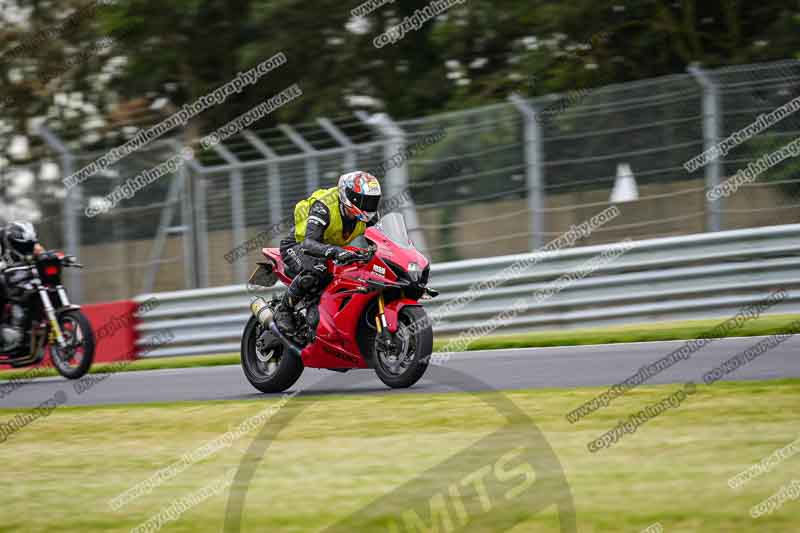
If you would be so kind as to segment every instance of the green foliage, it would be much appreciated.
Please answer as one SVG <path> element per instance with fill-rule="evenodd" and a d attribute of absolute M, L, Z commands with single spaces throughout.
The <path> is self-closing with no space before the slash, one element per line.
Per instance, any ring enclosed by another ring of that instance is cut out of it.
<path fill-rule="evenodd" d="M 102 93 L 88 82 L 103 64 L 100 57 L 84 62 L 49 87 L 36 86 L 42 70 L 57 66 L 101 36 L 122 36 L 113 52 L 128 58 L 123 71 L 111 81 L 111 89 L 125 100 L 153 94 L 169 95 L 177 106 L 206 93 L 236 74 L 281 50 L 288 54 L 289 64 L 234 100 L 205 113 L 195 128 L 218 124 L 297 81 L 306 94 L 302 105 L 287 106 L 268 121 L 304 121 L 321 114 L 334 115 L 347 111 L 347 96 L 373 96 L 382 108 L 399 118 L 504 100 L 512 91 L 533 95 L 567 91 L 685 71 L 691 61 L 713 66 L 796 57 L 800 49 L 797 36 L 800 8 L 784 1 L 740 2 L 732 0 L 717 2 L 651 0 L 631 6 L 612 0 L 582 0 L 575 2 L 469 0 L 457 5 L 394 44 L 378 49 L 373 46 L 374 37 L 429 4 L 424 0 L 386 4 L 357 23 L 349 11 L 359 3 L 319 0 L 312 6 L 298 0 L 133 0 L 97 9 L 93 17 L 84 17 L 68 31 L 25 53 L 25 57 L 0 59 L 5 75 L 0 82 L 4 95 L 20 103 L 5 109 L 18 118 L 44 113 L 53 90 L 82 90 L 90 102 L 106 103 Z M 18 26 L 0 30 L 9 48 L 34 33 L 57 25 L 60 16 L 88 3 L 76 0 L 53 1 L 18 0 L 19 6 L 32 8 L 30 32 Z M 24 66 L 31 75 L 23 84 L 10 81 L 8 71 L 15 66 Z"/>
<path fill-rule="evenodd" d="M 99 95 L 92 86 L 91 74 L 99 69 L 97 38 L 101 37 L 93 29 L 105 8 L 91 2 L 72 0 L 17 0 L 15 9 L 0 9 L 0 72 L 0 115 L 13 123 L 13 133 L 22 134 L 27 132 L 29 119 L 43 116 L 76 127 L 85 115 L 79 108 L 69 112 L 64 107 L 55 104 L 53 97 L 58 92 L 81 92 L 86 103 L 96 102 Z M 27 25 L 7 23 L 12 14 L 18 15 L 24 9 L 32 10 Z M 0 152 L 7 148 L 8 138 L 0 138 Z"/>
<path fill-rule="evenodd" d="M 759 176 L 758 181 L 778 183 L 781 190 L 788 196 L 800 196 L 800 158 L 792 157 L 785 160 Z M 750 161 L 755 161 L 779 150 L 795 140 L 795 137 L 771 135 L 759 135 L 749 141 L 744 148 L 746 155 Z M 746 168 L 746 164 L 741 164 L 742 169 Z"/>

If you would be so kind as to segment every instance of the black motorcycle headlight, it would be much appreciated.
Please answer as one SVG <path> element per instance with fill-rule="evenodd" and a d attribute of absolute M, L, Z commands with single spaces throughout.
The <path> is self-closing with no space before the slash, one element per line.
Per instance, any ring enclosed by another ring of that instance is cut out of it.
<path fill-rule="evenodd" d="M 430 266 L 428 265 L 422 270 L 416 262 L 411 262 L 406 270 L 390 260 L 382 259 L 390 268 L 395 274 L 399 280 L 404 280 L 424 287 L 427 284 L 430 270 Z"/>
<path fill-rule="evenodd" d="M 414 282 L 419 282 L 421 278 L 422 274 L 422 270 L 417 263 L 411 262 L 408 266 L 407 271 L 409 278 Z"/>
<path fill-rule="evenodd" d="M 408 280 L 410 279 L 407 275 L 406 271 L 401 267 L 397 264 L 390 260 L 381 258 L 390 269 L 391 269 L 398 279 Z"/>

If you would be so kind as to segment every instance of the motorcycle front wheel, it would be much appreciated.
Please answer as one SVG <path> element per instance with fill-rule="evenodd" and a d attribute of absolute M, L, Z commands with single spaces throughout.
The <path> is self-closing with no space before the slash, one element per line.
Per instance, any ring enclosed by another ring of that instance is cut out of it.
<path fill-rule="evenodd" d="M 95 337 L 89 321 L 80 310 L 71 310 L 60 314 L 57 319 L 63 335 L 66 345 L 63 349 L 54 343 L 50 344 L 50 352 L 52 361 L 58 372 L 64 377 L 70 379 L 79 379 L 89 371 L 95 354 Z"/>
<path fill-rule="evenodd" d="M 395 338 L 397 342 L 394 350 L 385 350 L 377 335 L 374 342 L 374 369 L 377 375 L 382 382 L 392 388 L 408 388 L 415 384 L 423 375 L 427 369 L 433 346 L 433 337 L 432 326 L 424 309 L 416 306 L 409 306 L 402 309 L 398 316 L 398 330 Z"/>

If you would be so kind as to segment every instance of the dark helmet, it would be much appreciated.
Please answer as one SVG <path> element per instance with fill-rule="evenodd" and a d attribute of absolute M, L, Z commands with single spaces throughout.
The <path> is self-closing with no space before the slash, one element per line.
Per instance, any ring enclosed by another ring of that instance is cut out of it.
<path fill-rule="evenodd" d="M 5 227 L 3 244 L 6 252 L 13 261 L 20 261 L 32 255 L 34 248 L 38 240 L 35 229 L 31 223 L 25 222 L 12 222 Z"/>

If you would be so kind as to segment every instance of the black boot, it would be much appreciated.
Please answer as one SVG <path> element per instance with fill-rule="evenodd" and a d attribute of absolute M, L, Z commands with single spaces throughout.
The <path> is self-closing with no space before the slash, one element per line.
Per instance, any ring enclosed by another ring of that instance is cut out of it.
<path fill-rule="evenodd" d="M 296 326 L 294 318 L 294 306 L 288 292 L 283 297 L 276 309 L 274 319 L 277 326 L 282 332 L 290 334 L 296 330 Z"/>

